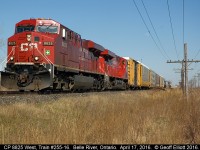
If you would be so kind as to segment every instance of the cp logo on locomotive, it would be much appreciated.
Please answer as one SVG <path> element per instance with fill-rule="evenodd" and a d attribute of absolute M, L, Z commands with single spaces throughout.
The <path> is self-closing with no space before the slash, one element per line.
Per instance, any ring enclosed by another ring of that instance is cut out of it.
<path fill-rule="evenodd" d="M 38 47 L 37 43 L 21 43 L 20 50 L 23 51 L 28 51 L 30 49 L 31 51 L 34 47 L 35 48 L 37 49 Z"/>

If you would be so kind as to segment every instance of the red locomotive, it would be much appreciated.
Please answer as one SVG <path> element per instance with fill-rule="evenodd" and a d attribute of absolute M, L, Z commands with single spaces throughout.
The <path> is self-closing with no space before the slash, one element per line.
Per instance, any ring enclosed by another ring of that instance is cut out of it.
<path fill-rule="evenodd" d="M 127 60 L 118 56 L 109 50 L 98 44 L 90 40 L 81 39 L 80 35 L 59 23 L 51 19 L 31 19 L 27 20 L 23 20 L 16 24 L 14 35 L 8 39 L 8 51 L 7 62 L 5 72 L 1 72 L 1 85 L 9 89 L 24 90 L 36 91 L 45 89 L 60 90 L 92 89 L 100 90 L 109 89 L 125 89 L 128 87 L 127 64 Z"/>

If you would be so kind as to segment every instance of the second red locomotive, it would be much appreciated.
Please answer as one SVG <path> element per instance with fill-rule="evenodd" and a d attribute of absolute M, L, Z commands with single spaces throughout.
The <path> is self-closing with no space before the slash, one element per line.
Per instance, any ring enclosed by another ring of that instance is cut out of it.
<path fill-rule="evenodd" d="M 5 72 L 1 72 L 1 85 L 9 89 L 24 90 L 36 91 L 45 89 L 60 90 L 92 89 L 100 90 L 109 89 L 125 89 L 128 87 L 127 60 L 118 56 L 109 50 L 98 44 L 90 40 L 83 40 L 80 35 L 59 23 L 51 19 L 30 19 L 28 20 L 23 20 L 16 24 L 14 35 L 8 39 L 8 56 Z"/>

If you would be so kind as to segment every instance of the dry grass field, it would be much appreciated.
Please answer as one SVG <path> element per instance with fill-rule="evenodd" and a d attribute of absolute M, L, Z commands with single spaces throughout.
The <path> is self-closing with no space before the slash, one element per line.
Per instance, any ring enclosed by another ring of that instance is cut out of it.
<path fill-rule="evenodd" d="M 0 104 L 0 144 L 16 143 L 21 144 L 51 144 L 55 143 L 82 144 L 127 144 L 134 143 L 139 144 L 143 143 L 150 144 L 154 143 L 173 144 L 200 143 L 200 91 L 190 91 L 190 97 L 188 101 L 184 99 L 180 90 L 175 90 L 159 91 L 155 90 L 145 91 L 124 91 L 115 92 L 91 93 L 80 96 L 73 96 L 67 95 L 52 101 L 44 101 L 18 102 L 10 104 Z"/>

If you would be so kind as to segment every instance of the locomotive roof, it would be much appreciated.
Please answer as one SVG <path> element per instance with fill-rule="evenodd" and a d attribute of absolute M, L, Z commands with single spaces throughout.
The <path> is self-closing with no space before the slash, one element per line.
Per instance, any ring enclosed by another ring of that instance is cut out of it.
<path fill-rule="evenodd" d="M 44 24 L 53 24 L 59 26 L 61 26 L 71 31 L 72 31 L 80 36 L 80 35 L 69 28 L 60 23 L 59 22 L 49 18 L 48 19 L 44 18 L 32 18 L 28 19 L 22 20 L 17 23 L 16 22 L 16 26 L 25 25 L 25 24 L 29 25 Z"/>
<path fill-rule="evenodd" d="M 60 23 L 52 19 L 37 18 L 29 18 L 31 19 L 26 19 L 22 20 L 15 24 L 18 25 L 16 26 L 23 24 L 30 23 L 28 24 L 33 24 L 33 25 L 37 23 L 35 22 L 40 22 L 40 21 L 44 23 L 51 23 L 60 24 Z"/>
<path fill-rule="evenodd" d="M 133 58 L 127 57 L 122 57 L 127 60 L 129 60 Z"/>

